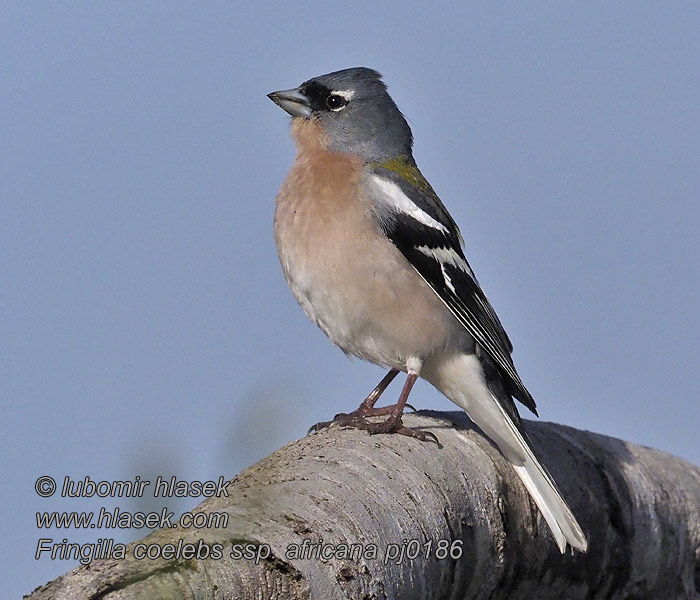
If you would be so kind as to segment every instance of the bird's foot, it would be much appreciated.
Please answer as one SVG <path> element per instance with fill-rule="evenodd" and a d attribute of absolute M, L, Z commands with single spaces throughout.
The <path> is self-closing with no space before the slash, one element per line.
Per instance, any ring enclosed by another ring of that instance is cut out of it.
<path fill-rule="evenodd" d="M 382 416 L 391 415 L 396 408 L 397 404 L 380 407 L 371 407 L 367 406 L 363 403 L 360 407 L 348 415 L 364 417 L 371 416 Z M 404 407 L 410 408 L 412 412 L 417 412 L 417 409 L 413 406 L 407 403 Z"/>
<path fill-rule="evenodd" d="M 391 416 L 391 411 L 394 407 L 390 406 L 376 409 L 372 408 L 370 413 L 359 409 L 350 413 L 338 413 L 332 421 L 320 422 L 314 425 L 309 429 L 308 433 L 315 432 L 328 427 L 332 424 L 336 424 L 342 427 L 361 429 L 367 431 L 372 435 L 379 434 L 397 434 L 415 438 L 421 441 L 434 441 L 440 448 L 442 447 L 437 437 L 432 433 L 415 428 L 405 427 L 402 422 L 401 416 Z M 386 420 L 378 422 L 366 420 L 365 416 L 380 416 L 390 414 Z"/>
<path fill-rule="evenodd" d="M 363 428 L 360 423 L 366 422 L 364 418 L 369 417 L 391 415 L 396 408 L 396 404 L 380 407 L 375 407 L 362 403 L 356 410 L 350 413 L 340 413 L 335 415 L 332 421 L 319 422 L 311 426 L 307 432 L 307 435 L 313 432 L 317 432 L 328 427 L 333 423 L 348 427 Z M 409 404 L 404 405 L 409 408 L 414 412 L 418 412 L 416 408 Z"/>
<path fill-rule="evenodd" d="M 341 426 L 361 428 L 360 423 L 365 421 L 363 414 L 359 413 L 359 409 L 350 413 L 340 413 L 335 415 L 332 421 L 327 421 L 319 422 L 311 426 L 307 432 L 307 435 L 314 433 L 327 428 L 332 424 L 337 424 Z"/>

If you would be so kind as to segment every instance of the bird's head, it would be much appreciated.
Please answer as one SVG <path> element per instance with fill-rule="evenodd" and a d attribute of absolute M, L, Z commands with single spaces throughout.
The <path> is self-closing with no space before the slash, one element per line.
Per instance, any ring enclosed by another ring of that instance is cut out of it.
<path fill-rule="evenodd" d="M 412 134 L 407 122 L 388 93 L 379 73 L 371 69 L 358 67 L 334 72 L 309 79 L 296 88 L 272 92 L 267 96 L 295 119 L 311 120 L 318 124 L 329 141 L 329 150 L 355 155 L 368 162 L 383 161 L 400 155 L 411 156 L 412 148 Z"/>

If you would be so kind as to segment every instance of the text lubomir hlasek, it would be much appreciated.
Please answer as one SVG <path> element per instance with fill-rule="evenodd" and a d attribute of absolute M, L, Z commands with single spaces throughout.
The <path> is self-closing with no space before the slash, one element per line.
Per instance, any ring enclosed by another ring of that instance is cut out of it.
<path fill-rule="evenodd" d="M 88 476 L 81 480 L 73 480 L 66 475 L 61 491 L 61 497 L 142 497 L 151 484 L 150 480 L 143 480 L 137 475 L 134 480 L 114 481 L 94 481 Z M 179 480 L 174 476 L 168 479 L 158 476 L 153 487 L 153 497 L 170 497 L 229 496 L 226 479 L 222 476 L 215 481 L 189 481 Z"/>

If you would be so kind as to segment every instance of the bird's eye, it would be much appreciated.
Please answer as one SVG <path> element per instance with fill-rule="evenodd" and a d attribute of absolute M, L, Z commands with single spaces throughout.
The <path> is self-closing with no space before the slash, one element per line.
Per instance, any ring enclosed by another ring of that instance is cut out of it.
<path fill-rule="evenodd" d="M 330 110 L 334 111 L 338 111 L 344 107 L 348 102 L 348 100 L 342 96 L 338 94 L 330 94 L 326 99 L 326 105 Z"/>

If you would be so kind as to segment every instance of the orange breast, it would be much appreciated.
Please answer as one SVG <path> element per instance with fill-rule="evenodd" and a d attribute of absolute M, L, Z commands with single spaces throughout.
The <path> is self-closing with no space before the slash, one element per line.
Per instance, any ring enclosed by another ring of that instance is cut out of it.
<path fill-rule="evenodd" d="M 322 133 L 314 121 L 295 119 L 293 134 L 297 142 L 297 158 L 278 195 L 275 216 L 275 237 L 284 273 L 292 291 L 310 319 L 319 325 L 332 341 L 346 352 L 385 366 L 403 369 L 409 356 L 424 358 L 436 350 L 444 348 L 461 329 L 436 295 L 380 230 L 373 214 L 371 201 L 362 191 L 363 163 L 352 156 L 326 151 Z"/>

